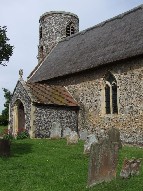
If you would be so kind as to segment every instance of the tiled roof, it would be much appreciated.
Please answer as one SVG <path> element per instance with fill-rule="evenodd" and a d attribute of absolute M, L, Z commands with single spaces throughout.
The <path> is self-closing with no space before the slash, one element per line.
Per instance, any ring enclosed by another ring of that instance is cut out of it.
<path fill-rule="evenodd" d="M 39 67 L 40 68 L 34 70 L 29 77 L 29 82 L 37 82 L 44 81 L 63 76 L 72 74 L 101 66 L 106 64 L 136 56 L 143 54 L 143 5 L 140 6 L 120 15 L 113 18 L 86 30 L 66 38 L 58 43 L 58 44 L 47 57 Z"/>
<path fill-rule="evenodd" d="M 29 91 L 33 98 L 34 102 L 44 104 L 52 105 L 69 106 L 78 106 L 77 102 L 76 102 L 70 94 L 65 87 L 57 86 L 48 86 L 47 84 L 31 83 L 27 83 L 25 84 L 29 87 Z"/>

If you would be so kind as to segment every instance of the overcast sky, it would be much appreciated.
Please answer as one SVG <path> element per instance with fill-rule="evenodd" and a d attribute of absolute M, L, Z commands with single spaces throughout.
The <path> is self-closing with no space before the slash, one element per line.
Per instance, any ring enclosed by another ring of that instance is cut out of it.
<path fill-rule="evenodd" d="M 12 58 L 11 57 L 7 67 L 0 66 L 0 113 L 3 108 L 4 101 L 2 88 L 8 88 L 12 93 L 19 77 L 18 72 L 21 67 L 24 71 L 24 77 L 25 81 L 32 70 L 37 64 L 37 58 L 36 58 L 38 51 L 37 47 L 38 43 L 39 18 L 44 12 L 53 11 L 65 11 L 74 13 L 79 16 L 80 31 L 93 26 L 112 17 L 129 10 L 141 4 L 143 4 L 143 0 L 0 0 L 0 26 L 7 26 L 7 35 L 10 39 L 10 44 L 15 46 L 14 51 Z"/>

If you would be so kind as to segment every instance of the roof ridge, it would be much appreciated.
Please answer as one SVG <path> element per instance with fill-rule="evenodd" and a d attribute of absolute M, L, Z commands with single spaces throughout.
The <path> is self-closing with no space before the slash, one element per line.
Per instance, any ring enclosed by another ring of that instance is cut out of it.
<path fill-rule="evenodd" d="M 102 27 L 108 23 L 118 19 L 122 19 L 123 18 L 127 15 L 137 11 L 140 9 L 143 9 L 143 4 L 142 4 L 138 6 L 125 12 L 111 18 L 101 22 L 93 26 L 79 32 L 65 38 L 61 39 L 57 45 L 62 42 L 67 41 L 75 37 L 76 36 L 85 34 L 87 32 L 92 30 L 96 28 Z"/>
<path fill-rule="evenodd" d="M 107 64 L 115 63 L 115 61 L 119 61 L 127 59 L 127 58 L 136 57 L 143 54 L 143 48 L 142 50 L 143 42 L 143 29 L 142 25 L 143 19 L 142 15 L 143 13 L 143 4 L 137 7 L 103 22 L 93 27 L 66 38 L 59 42 L 52 52 L 48 55 L 46 59 L 43 63 L 35 73 L 29 80 L 31 82 L 45 82 L 52 79 L 56 80 L 59 77 L 63 77 L 80 72 L 98 67 Z"/>

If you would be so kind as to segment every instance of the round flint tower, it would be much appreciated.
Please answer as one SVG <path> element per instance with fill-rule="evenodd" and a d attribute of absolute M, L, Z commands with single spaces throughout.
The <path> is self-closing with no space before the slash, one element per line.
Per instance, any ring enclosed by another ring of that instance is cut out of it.
<path fill-rule="evenodd" d="M 79 30 L 79 20 L 77 15 L 67 12 L 51 11 L 53 12 L 48 12 L 43 14 L 40 18 L 39 23 L 40 23 L 39 30 L 39 38 L 38 57 L 38 62 L 41 62 L 50 52 L 56 45 L 59 41 L 65 37 L 69 36 L 78 32 Z"/>

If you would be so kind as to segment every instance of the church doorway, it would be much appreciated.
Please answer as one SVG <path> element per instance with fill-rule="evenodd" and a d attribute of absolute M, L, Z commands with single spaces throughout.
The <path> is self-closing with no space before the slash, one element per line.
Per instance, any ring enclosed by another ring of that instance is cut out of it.
<path fill-rule="evenodd" d="M 15 134 L 17 134 L 17 132 L 23 130 L 21 129 L 25 129 L 25 116 L 24 107 L 23 103 L 19 100 L 17 100 L 14 106 L 13 115 L 13 126 Z"/>
<path fill-rule="evenodd" d="M 25 127 L 25 116 L 24 107 L 21 101 L 19 101 L 18 108 L 18 130 L 24 129 Z"/>

